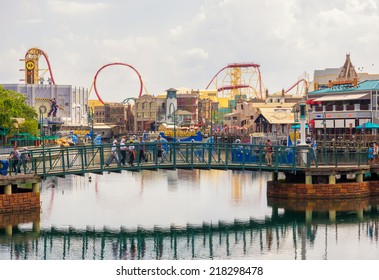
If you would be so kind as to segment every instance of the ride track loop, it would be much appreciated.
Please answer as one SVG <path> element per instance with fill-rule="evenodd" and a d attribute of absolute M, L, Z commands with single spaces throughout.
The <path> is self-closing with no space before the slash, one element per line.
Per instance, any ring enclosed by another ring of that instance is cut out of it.
<path fill-rule="evenodd" d="M 142 91 L 144 87 L 141 75 L 139 73 L 132 65 L 120 62 L 112 62 L 114 63 L 109 63 L 101 67 L 96 73 L 94 77 L 93 84 L 91 87 L 89 94 L 91 93 L 92 87 L 94 88 L 96 95 L 101 103 L 104 104 L 104 102 L 100 96 L 98 92 L 96 84 L 97 78 L 100 72 L 105 68 L 111 66 L 119 65 L 120 66 L 125 66 L 130 68 L 135 71 L 138 76 L 140 83 L 140 89 L 138 97 L 141 97 L 142 93 Z"/>

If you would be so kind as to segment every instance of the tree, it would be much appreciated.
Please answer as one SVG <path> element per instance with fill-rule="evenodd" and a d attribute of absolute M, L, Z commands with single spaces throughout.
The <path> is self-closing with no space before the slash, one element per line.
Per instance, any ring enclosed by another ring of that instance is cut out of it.
<path fill-rule="evenodd" d="M 37 119 L 38 115 L 34 108 L 29 107 L 26 103 L 26 96 L 11 90 L 5 90 L 0 84 L 0 127 L 6 128 L 10 130 L 9 135 L 7 136 L 11 136 L 18 132 L 18 129 L 23 132 L 27 132 L 32 135 L 36 135 L 38 131 L 38 123 Z M 25 122 L 18 128 L 14 125 L 14 118 L 24 118 Z"/>

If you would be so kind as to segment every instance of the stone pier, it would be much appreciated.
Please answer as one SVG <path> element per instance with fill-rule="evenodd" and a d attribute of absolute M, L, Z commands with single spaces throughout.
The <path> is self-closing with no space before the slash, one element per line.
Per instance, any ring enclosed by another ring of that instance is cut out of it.
<path fill-rule="evenodd" d="M 34 175 L 23 175 L 19 175 L 7 176 L 0 176 L 0 214 L 9 213 L 24 212 L 34 210 L 40 210 L 40 184 L 42 180 L 40 176 Z"/>

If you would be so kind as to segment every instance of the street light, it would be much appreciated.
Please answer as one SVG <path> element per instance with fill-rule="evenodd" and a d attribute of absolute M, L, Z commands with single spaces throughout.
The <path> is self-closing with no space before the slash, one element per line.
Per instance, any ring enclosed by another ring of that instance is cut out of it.
<path fill-rule="evenodd" d="M 176 136 L 176 120 L 175 111 L 175 107 L 173 103 L 170 103 L 169 108 L 169 110 L 170 114 L 166 117 L 171 118 L 173 117 L 174 123 L 174 135 L 173 142 L 175 142 L 177 141 Z M 174 168 L 176 165 L 176 143 L 173 143 L 173 162 Z M 171 105 L 173 108 L 172 115 L 171 113 Z"/>
<path fill-rule="evenodd" d="M 46 114 L 47 108 L 43 105 L 39 107 L 40 119 L 40 125 L 41 131 L 40 131 L 42 143 L 42 153 L 43 169 L 43 173 L 45 176 L 45 152 L 44 135 L 44 120 L 43 116 L 45 112 Z"/>
<path fill-rule="evenodd" d="M 211 123 L 210 130 L 210 137 L 212 142 L 213 142 L 212 139 L 213 135 L 212 137 L 213 125 L 213 113 L 216 111 L 218 111 L 218 103 L 216 102 L 211 102 L 210 105 L 210 118 L 211 122 L 209 123 Z"/>
<path fill-rule="evenodd" d="M 297 136 L 296 132 L 297 128 L 297 124 L 299 123 L 299 112 L 296 106 L 296 104 L 294 108 L 293 107 L 294 117 L 294 145 L 296 148 L 297 142 Z"/>
<path fill-rule="evenodd" d="M 94 112 L 93 107 L 89 106 L 91 107 L 88 107 L 88 119 L 91 123 L 91 143 L 93 148 L 94 145 Z"/>

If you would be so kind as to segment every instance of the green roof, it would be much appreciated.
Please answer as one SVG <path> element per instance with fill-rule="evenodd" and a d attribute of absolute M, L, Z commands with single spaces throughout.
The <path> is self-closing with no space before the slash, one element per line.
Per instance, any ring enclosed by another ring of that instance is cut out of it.
<path fill-rule="evenodd" d="M 314 91 L 308 93 L 308 96 L 315 94 L 319 94 L 332 93 L 330 94 L 339 93 L 350 93 L 366 91 L 372 91 L 379 90 L 379 80 L 365 80 L 367 81 L 360 82 L 357 86 L 357 87 L 342 85 L 336 85 L 331 88 L 327 87 L 328 88 L 324 88 Z"/>

